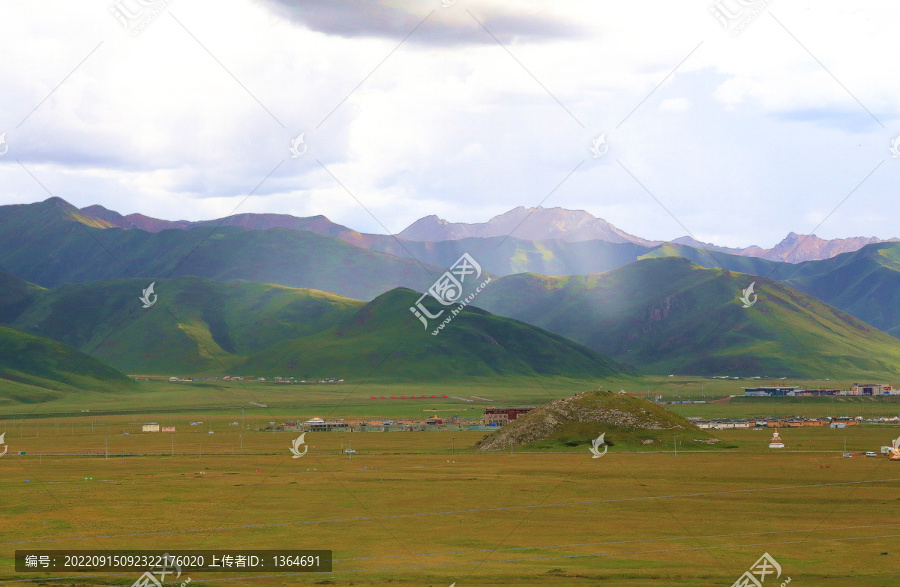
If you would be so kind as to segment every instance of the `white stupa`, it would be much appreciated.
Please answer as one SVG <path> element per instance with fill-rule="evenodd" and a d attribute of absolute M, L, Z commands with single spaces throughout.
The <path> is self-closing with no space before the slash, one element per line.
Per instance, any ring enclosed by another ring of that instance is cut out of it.
<path fill-rule="evenodd" d="M 769 444 L 769 448 L 776 449 L 784 448 L 784 445 L 776 429 L 774 433 L 772 438 Z"/>

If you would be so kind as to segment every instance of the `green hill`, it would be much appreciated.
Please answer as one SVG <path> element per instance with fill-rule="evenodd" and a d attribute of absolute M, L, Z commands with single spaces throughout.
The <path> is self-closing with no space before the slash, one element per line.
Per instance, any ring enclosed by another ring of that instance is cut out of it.
<path fill-rule="evenodd" d="M 132 387 L 134 383 L 122 373 L 72 347 L 35 335 L 0 325 L 0 404 L 12 400 L 33 402 L 46 400 L 61 394 L 78 390 L 109 391 Z"/>
<path fill-rule="evenodd" d="M 698 265 L 709 268 L 718 267 L 764 277 L 780 282 L 826 303 L 900 339 L 900 242 L 870 244 L 854 252 L 841 254 L 828 259 L 798 263 L 781 263 L 760 259 L 707 251 L 682 245 L 667 244 L 648 251 L 641 259 L 677 256 L 686 258 Z"/>
<path fill-rule="evenodd" d="M 253 356 L 243 368 L 248 372 L 295 372 L 313 375 L 386 380 L 425 381 L 484 376 L 524 375 L 559 376 L 578 378 L 601 378 L 633 373 L 632 369 L 562 337 L 512 319 L 499 317 L 474 307 L 466 308 L 436 336 L 423 329 L 409 310 L 421 294 L 399 287 L 379 297 L 344 318 L 333 327 L 309 337 L 293 340 Z"/>
<path fill-rule="evenodd" d="M 602 377 L 632 370 L 561 337 L 511 319 L 493 316 L 475 307 L 464 311 L 438 336 L 431 336 L 409 311 L 420 295 L 410 290 L 396 289 L 367 303 L 319 291 L 266 284 L 225 284 L 194 277 L 155 281 L 156 304 L 145 309 L 137 298 L 149 284 L 145 280 L 126 279 L 67 285 L 51 290 L 31 289 L 27 306 L 11 320 L 12 325 L 77 347 L 127 373 L 182 375 L 206 373 L 309 377 L 368 378 L 400 380 L 423 380 L 486 375 L 538 375 L 576 377 Z"/>
<path fill-rule="evenodd" d="M 801 263 L 792 266 L 778 267 L 773 277 L 840 309 L 896 337 L 900 337 L 900 243 L 880 243 L 866 246 L 855 252 L 842 254 L 826 260 Z"/>
<path fill-rule="evenodd" d="M 527 274 L 499 278 L 478 298 L 481 305 L 495 313 L 523 320 L 575 340 L 601 353 L 654 373 L 826 378 L 846 380 L 856 378 L 894 377 L 900 374 L 900 341 L 816 300 L 776 282 L 727 270 L 702 268 L 679 256 L 643 260 L 600 275 L 555 277 Z M 758 302 L 750 308 L 743 308 L 738 296 L 754 281 Z"/>
<path fill-rule="evenodd" d="M 336 319 L 364 303 L 323 292 L 266 284 L 225 284 L 194 277 L 155 281 L 156 304 L 144 309 L 138 298 L 149 284 L 146 280 L 128 279 L 93 282 L 34 292 L 27 307 L 12 320 L 12 325 L 77 347 L 129 373 L 187 374 L 212 371 L 223 372 L 242 362 L 245 357 L 283 340 L 309 335 L 332 325 Z"/>

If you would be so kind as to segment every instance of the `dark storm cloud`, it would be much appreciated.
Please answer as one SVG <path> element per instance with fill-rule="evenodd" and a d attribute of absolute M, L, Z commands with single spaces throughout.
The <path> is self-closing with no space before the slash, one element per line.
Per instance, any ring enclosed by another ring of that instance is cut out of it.
<path fill-rule="evenodd" d="M 440 0 L 258 0 L 280 16 L 315 31 L 346 37 L 370 37 L 403 39 L 432 11 L 437 12 L 409 38 L 408 42 L 430 45 L 486 44 L 495 42 L 469 14 L 467 8 L 500 41 L 506 43 L 515 39 L 534 41 L 577 37 L 581 35 L 581 27 L 571 22 L 565 22 L 554 15 L 528 13 L 510 6 L 493 5 L 473 7 L 462 0 L 444 9 Z M 452 18 L 440 18 L 442 11 L 447 11 Z"/>

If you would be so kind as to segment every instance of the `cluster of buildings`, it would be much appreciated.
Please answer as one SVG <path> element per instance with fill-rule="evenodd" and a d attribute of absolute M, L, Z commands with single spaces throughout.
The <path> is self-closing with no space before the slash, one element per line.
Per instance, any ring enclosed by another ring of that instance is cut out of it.
<path fill-rule="evenodd" d="M 382 420 L 355 420 L 311 418 L 305 421 L 287 421 L 275 428 L 276 430 L 305 431 L 403 431 L 430 430 L 479 430 L 504 425 L 520 417 L 534 409 L 533 405 L 523 407 L 485 407 L 483 417 L 479 420 L 463 419 L 455 415 L 451 417 L 442 417 L 435 414 L 420 420 L 414 419 Z"/>
<path fill-rule="evenodd" d="M 854 383 L 849 390 L 821 388 L 817 389 L 799 389 L 795 386 L 757 387 L 743 387 L 745 397 L 779 397 L 783 396 L 792 397 L 839 396 L 885 396 L 900 395 L 900 389 L 895 390 L 888 384 L 867 384 Z"/>
<path fill-rule="evenodd" d="M 856 425 L 861 421 L 863 417 L 842 417 L 806 418 L 793 417 L 789 418 L 743 419 L 714 419 L 686 418 L 702 429 L 715 429 L 719 430 L 726 429 L 777 428 L 791 428 L 813 426 L 827 426 L 833 428 L 843 428 L 847 426 Z"/>
<path fill-rule="evenodd" d="M 326 420 L 317 417 L 304 421 L 287 421 L 280 425 L 273 427 L 277 430 L 282 430 L 312 432 L 373 432 L 406 431 L 443 430 L 478 430 L 487 428 L 479 421 L 464 420 L 456 416 L 446 418 L 435 415 L 419 420 L 414 419 L 382 420 L 354 420 L 334 419 Z"/>
<path fill-rule="evenodd" d="M 135 380 L 153 381 L 166 380 L 170 382 L 223 381 L 256 382 L 266 382 L 288 384 L 316 384 L 341 383 L 345 381 L 343 378 L 335 378 L 331 377 L 318 380 L 310 379 L 297 379 L 294 377 L 283 377 L 277 376 L 273 377 L 235 376 L 224 376 L 188 378 L 148 376 L 134 377 Z"/>

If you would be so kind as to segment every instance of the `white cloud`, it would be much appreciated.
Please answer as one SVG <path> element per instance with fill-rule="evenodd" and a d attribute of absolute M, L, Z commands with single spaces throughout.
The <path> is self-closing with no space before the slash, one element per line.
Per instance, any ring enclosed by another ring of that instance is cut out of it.
<path fill-rule="evenodd" d="M 320 215 L 364 231 L 400 230 L 419 217 L 434 213 L 455 221 L 481 221 L 521 204 L 583 208 L 636 235 L 658 239 L 681 237 L 685 231 L 643 188 L 647 188 L 694 235 L 722 235 L 719 245 L 772 245 L 790 231 L 808 232 L 887 155 L 887 142 L 900 132 L 896 102 L 900 81 L 892 72 L 893 30 L 900 9 L 883 0 L 850 9 L 839 2 L 772 3 L 736 39 L 726 35 L 708 11 L 708 1 L 614 4 L 580 1 L 460 0 L 447 10 L 439 7 L 402 46 L 402 37 L 433 8 L 426 2 L 371 2 L 372 20 L 336 2 L 285 11 L 276 0 L 173 1 L 137 38 L 128 37 L 108 11 L 108 1 L 56 2 L 4 4 L 0 8 L 0 133 L 6 129 L 10 152 L 0 160 L 1 204 L 40 200 L 48 196 L 14 161 L 24 163 L 54 194 L 80 206 L 98 203 L 116 210 L 169 218 L 199 219 L 228 214 L 281 162 L 280 166 L 238 210 Z M 890 159 L 817 231 L 821 237 L 898 234 L 890 219 L 898 170 Z M 609 155 L 594 160 L 587 149 L 598 134 L 608 132 Z M 302 131 L 310 150 L 300 159 L 291 159 L 286 147 Z M 102 45 L 26 120 L 22 119 L 102 41 Z M 381 222 L 377 222 L 315 161 L 319 159 Z M 505 50 L 471 17 L 470 12 L 505 43 Z M 583 159 L 583 165 L 561 186 L 562 179 Z"/>

